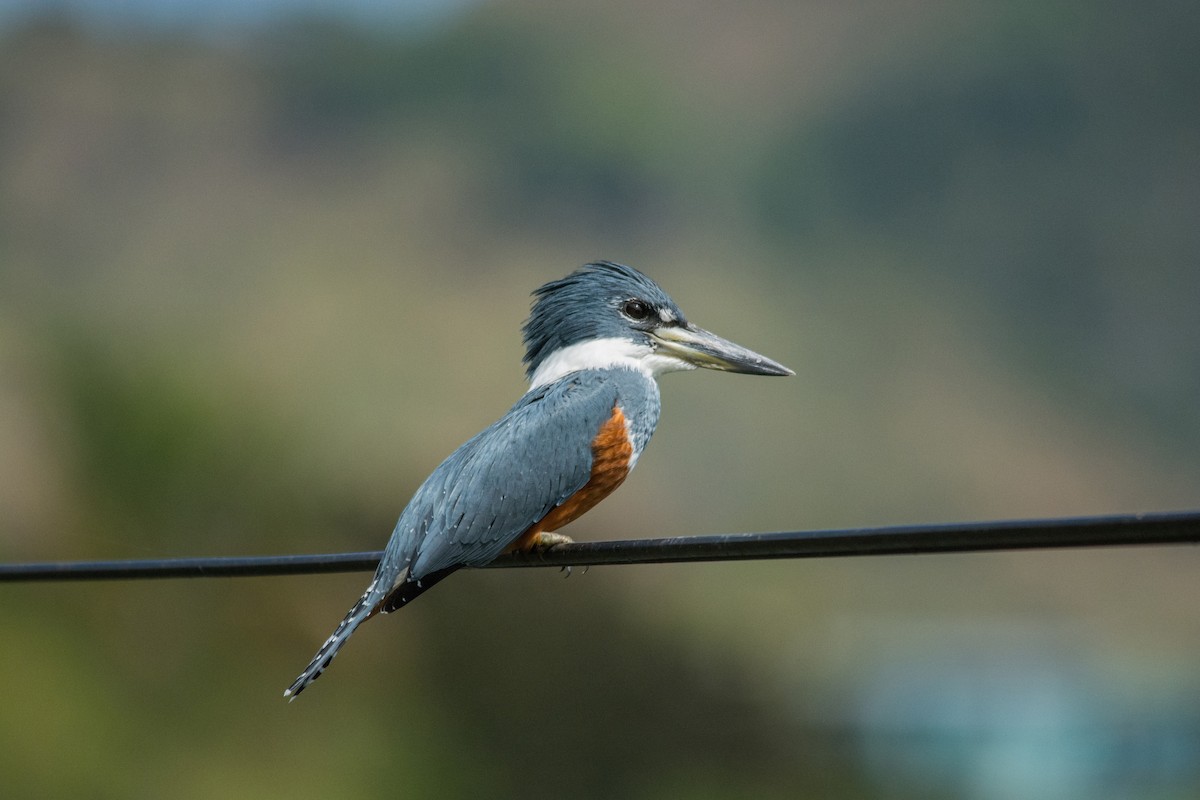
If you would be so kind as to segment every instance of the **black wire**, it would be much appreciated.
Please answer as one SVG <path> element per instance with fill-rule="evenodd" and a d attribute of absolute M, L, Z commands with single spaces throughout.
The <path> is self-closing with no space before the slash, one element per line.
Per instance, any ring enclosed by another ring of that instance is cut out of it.
<path fill-rule="evenodd" d="M 1200 543 L 1200 511 L 1136 515 L 798 532 L 732 534 L 565 544 L 543 553 L 504 555 L 487 567 L 577 566 L 936 553 Z M 368 571 L 374 569 L 382 553 L 378 552 L 252 557 L 222 557 L 151 560 L 0 564 L 0 582 L 197 577 L 238 577 Z"/>
<path fill-rule="evenodd" d="M 381 551 L 355 553 L 238 557 L 207 557 L 168 559 L 0 564 L 0 582 L 168 578 L 239 577 L 369 571 L 374 569 L 382 555 Z"/>

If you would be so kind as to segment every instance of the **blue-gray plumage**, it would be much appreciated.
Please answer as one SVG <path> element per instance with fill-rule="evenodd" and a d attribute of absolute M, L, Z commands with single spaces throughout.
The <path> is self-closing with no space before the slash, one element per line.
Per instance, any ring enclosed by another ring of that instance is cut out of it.
<path fill-rule="evenodd" d="M 680 309 L 656 283 L 631 267 L 598 261 L 539 288 L 524 331 L 526 372 L 532 387 L 503 417 L 457 449 L 424 482 L 400 516 L 370 586 L 284 695 L 295 697 L 320 675 L 358 625 L 376 613 L 396 610 L 460 567 L 483 566 L 508 550 L 550 547 L 570 540 L 553 532 L 595 505 L 617 487 L 633 467 L 657 425 L 661 403 L 655 377 L 666 372 L 702 367 L 764 375 L 790 375 L 788 368 L 689 324 Z"/>

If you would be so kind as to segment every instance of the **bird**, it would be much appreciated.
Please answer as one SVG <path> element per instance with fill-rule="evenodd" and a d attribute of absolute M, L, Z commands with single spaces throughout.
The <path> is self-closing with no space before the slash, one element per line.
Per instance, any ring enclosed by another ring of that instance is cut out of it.
<path fill-rule="evenodd" d="M 596 261 L 535 289 L 530 314 L 523 326 L 524 364 L 530 387 L 505 415 L 455 450 L 424 481 L 400 515 L 369 586 L 283 696 L 293 700 L 318 678 L 359 625 L 379 613 L 395 612 L 460 568 L 483 566 L 508 551 L 543 551 L 572 541 L 556 531 L 581 516 L 616 489 L 635 466 L 658 423 L 661 405 L 657 377 L 666 373 L 702 368 L 765 376 L 794 375 L 787 367 L 692 324 L 658 283 L 634 268 L 609 261 Z"/>

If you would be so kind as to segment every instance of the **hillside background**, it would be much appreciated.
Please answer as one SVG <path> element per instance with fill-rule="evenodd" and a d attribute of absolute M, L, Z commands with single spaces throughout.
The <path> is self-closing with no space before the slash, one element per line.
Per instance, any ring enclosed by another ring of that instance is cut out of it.
<path fill-rule="evenodd" d="M 533 288 L 597 257 L 632 263 L 658 279 L 696 322 L 789 365 L 797 378 L 765 380 L 710 373 L 665 377 L 663 422 L 632 481 L 567 532 L 588 540 L 1200 508 L 1200 4 L 1181 2 L 953 2 L 411 3 L 391 10 L 317 3 L 139 3 L 8 3 L 0 15 L 0 562 L 378 550 L 412 490 L 447 453 L 506 409 L 523 391 L 519 329 Z M 403 797 L 1172 799 L 1200 796 L 1200 553 L 1178 548 L 594 569 L 566 580 L 548 570 L 463 572 L 407 610 L 363 628 L 322 682 L 290 706 L 280 694 L 360 591 L 366 575 L 0 587 L 0 792 L 7 798 Z"/>

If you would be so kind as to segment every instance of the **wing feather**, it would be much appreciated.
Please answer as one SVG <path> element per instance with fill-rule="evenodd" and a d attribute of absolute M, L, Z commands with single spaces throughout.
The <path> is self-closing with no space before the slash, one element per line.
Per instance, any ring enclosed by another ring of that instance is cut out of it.
<path fill-rule="evenodd" d="M 463 445 L 440 465 L 416 493 L 397 524 L 384 558 L 412 564 L 406 577 L 410 581 L 451 566 L 481 566 L 505 551 L 518 537 L 583 486 L 591 478 L 592 442 L 600 429 L 608 420 L 618 399 L 616 387 L 596 373 L 578 373 L 526 395 L 505 416 Z"/>

